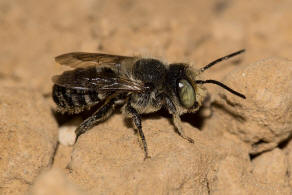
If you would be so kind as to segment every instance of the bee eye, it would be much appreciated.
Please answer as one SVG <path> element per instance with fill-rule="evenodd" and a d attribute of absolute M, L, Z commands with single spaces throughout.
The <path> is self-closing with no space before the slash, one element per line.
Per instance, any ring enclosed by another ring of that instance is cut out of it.
<path fill-rule="evenodd" d="M 194 105 L 195 101 L 195 92 L 191 84 L 186 80 L 183 79 L 178 82 L 178 92 L 180 101 L 182 105 L 186 108 L 190 108 Z"/>

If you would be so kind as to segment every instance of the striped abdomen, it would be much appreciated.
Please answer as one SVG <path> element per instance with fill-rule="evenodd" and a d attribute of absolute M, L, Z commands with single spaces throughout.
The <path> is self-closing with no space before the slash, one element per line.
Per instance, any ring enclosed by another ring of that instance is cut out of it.
<path fill-rule="evenodd" d="M 86 109 L 88 109 L 92 106 L 97 104 L 100 100 L 96 91 L 91 90 L 87 90 L 73 89 L 60 86 L 56 85 L 53 86 L 53 90 L 52 94 L 54 102 L 58 105 L 58 110 L 62 112 L 77 113 L 81 112 Z"/>

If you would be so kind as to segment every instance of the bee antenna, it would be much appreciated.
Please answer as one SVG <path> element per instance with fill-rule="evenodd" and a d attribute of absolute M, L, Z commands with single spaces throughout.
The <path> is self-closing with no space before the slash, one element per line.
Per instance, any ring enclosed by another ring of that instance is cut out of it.
<path fill-rule="evenodd" d="M 240 54 L 246 51 L 244 50 L 246 49 L 241 49 L 243 50 L 240 50 L 236 52 L 232 53 L 228 55 L 215 60 L 212 62 L 203 67 L 199 70 L 199 73 L 201 73 L 208 69 L 214 65 L 220 62 L 228 59 L 235 56 Z"/>
<path fill-rule="evenodd" d="M 196 80 L 197 85 L 198 84 L 202 84 L 209 83 L 215 84 L 225 89 L 231 93 L 240 97 L 244 99 L 246 99 L 245 95 L 242 94 L 234 90 L 220 82 L 215 80 Z"/>

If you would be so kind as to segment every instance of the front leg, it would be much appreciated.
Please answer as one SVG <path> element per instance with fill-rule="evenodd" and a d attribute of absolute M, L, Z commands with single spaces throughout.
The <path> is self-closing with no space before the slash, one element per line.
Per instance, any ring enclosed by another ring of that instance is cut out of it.
<path fill-rule="evenodd" d="M 175 106 L 173 102 L 167 97 L 165 97 L 165 101 L 166 107 L 168 110 L 171 115 L 172 113 L 173 118 L 173 122 L 175 127 L 176 132 L 183 138 L 190 142 L 190 143 L 194 143 L 194 140 L 191 138 L 185 135 L 185 134 L 182 127 L 181 126 L 181 121 L 180 117 L 177 113 L 176 107 Z"/>
<path fill-rule="evenodd" d="M 148 154 L 148 150 L 146 140 L 144 134 L 142 130 L 141 117 L 137 111 L 130 105 L 130 101 L 128 101 L 124 109 L 125 109 L 125 114 L 132 119 L 134 126 L 137 131 L 139 135 L 139 137 L 142 143 L 143 148 L 145 155 L 145 159 L 150 158 L 150 156 Z"/>

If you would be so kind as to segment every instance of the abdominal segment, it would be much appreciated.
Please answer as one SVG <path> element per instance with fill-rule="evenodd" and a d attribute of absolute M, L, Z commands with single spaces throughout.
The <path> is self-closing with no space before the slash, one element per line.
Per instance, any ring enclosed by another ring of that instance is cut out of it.
<path fill-rule="evenodd" d="M 98 97 L 98 92 L 93 90 L 73 89 L 60 86 L 55 84 L 53 87 L 53 94 L 52 94 L 54 102 L 58 105 L 58 109 L 60 112 L 77 113 L 81 112 L 86 109 L 88 109 L 102 100 Z"/>

